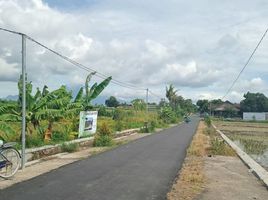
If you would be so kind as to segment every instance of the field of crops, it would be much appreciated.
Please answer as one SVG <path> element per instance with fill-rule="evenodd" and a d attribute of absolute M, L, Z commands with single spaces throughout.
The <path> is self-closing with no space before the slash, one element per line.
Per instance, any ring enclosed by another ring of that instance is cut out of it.
<path fill-rule="evenodd" d="M 262 123 L 254 122 L 235 122 L 219 121 L 215 121 L 214 124 L 216 125 L 218 129 L 222 131 L 240 147 L 254 159 L 263 166 L 267 169 L 268 169 L 268 123 L 260 122 Z"/>

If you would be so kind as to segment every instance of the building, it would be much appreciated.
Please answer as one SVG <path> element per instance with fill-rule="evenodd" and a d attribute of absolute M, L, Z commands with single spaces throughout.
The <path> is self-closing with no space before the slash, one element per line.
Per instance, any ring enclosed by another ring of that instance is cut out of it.
<path fill-rule="evenodd" d="M 243 112 L 243 120 L 250 121 L 250 120 L 263 121 L 268 120 L 268 112 Z"/>
<path fill-rule="evenodd" d="M 226 101 L 220 104 L 214 105 L 211 106 L 212 115 L 213 114 L 214 116 L 223 117 L 238 117 L 239 115 L 240 109 L 240 105 L 238 104 L 234 104 L 228 101 Z"/>

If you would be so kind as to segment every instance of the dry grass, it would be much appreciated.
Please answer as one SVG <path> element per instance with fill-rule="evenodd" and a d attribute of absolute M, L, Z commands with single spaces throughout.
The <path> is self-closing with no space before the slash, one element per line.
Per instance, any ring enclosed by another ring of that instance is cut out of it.
<path fill-rule="evenodd" d="M 219 129 L 223 131 L 234 132 L 243 132 L 248 133 L 252 132 L 256 133 L 260 133 L 268 135 L 268 123 L 248 122 L 233 122 L 219 121 L 215 121 L 214 123 L 217 127 Z"/>
<path fill-rule="evenodd" d="M 202 120 L 199 124 L 196 134 L 194 136 L 189 148 L 188 148 L 187 152 L 187 156 L 203 156 L 207 155 L 206 149 L 209 147 L 209 138 L 208 136 L 204 134 L 204 130 L 206 127 L 203 121 Z"/>
<path fill-rule="evenodd" d="M 193 139 L 191 144 L 187 151 L 187 155 L 184 162 L 182 169 L 181 169 L 177 179 L 175 181 L 170 192 L 166 195 L 168 200 L 189 200 L 193 199 L 202 191 L 204 186 L 205 178 L 203 170 L 204 165 L 203 156 L 207 156 L 207 150 L 206 150 L 209 145 L 209 141 L 208 136 L 204 135 L 203 130 L 205 127 L 204 122 L 200 121 L 197 131 Z"/>

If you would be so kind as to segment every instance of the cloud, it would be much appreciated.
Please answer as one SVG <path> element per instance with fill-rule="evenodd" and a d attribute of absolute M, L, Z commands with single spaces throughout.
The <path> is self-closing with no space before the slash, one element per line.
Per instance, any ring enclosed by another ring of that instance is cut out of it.
<path fill-rule="evenodd" d="M 149 81 L 153 84 L 168 83 L 172 83 L 178 86 L 179 87 L 183 86 L 184 87 L 203 87 L 214 83 L 220 75 L 219 71 L 210 69 L 203 69 L 199 67 L 195 61 L 192 61 L 184 65 L 177 63 L 170 64 L 166 64 L 164 68 L 154 74 Z"/>
<path fill-rule="evenodd" d="M 5 81 L 16 82 L 19 78 L 19 74 L 20 70 L 16 67 L 18 67 L 16 63 L 12 63 L 12 64 L 6 62 L 4 59 L 0 58 L 0 82 L 7 82 Z"/>
<path fill-rule="evenodd" d="M 54 1 L 28 0 L 0 0 L 0 26 L 12 29 L 26 33 L 39 41 L 89 67 L 107 75 L 111 75 L 116 79 L 139 86 L 151 88 L 160 93 L 164 93 L 165 84 L 174 83 L 187 98 L 219 97 L 224 94 L 229 86 L 241 69 L 266 27 L 268 3 L 264 0 L 248 1 L 237 0 L 232 2 L 212 1 L 207 0 L 200 2 L 192 1 L 177 1 L 169 0 L 164 2 L 151 0 L 143 1 L 117 0 L 91 1 L 75 2 L 76 6 L 66 3 L 62 6 Z M 76 87 L 82 83 L 88 72 L 81 70 L 31 42 L 27 40 L 27 61 L 28 77 L 38 86 L 46 84 L 54 88 L 66 83 L 69 87 Z M 227 96 L 232 100 L 237 100 L 246 89 L 268 93 L 266 89 L 267 65 L 268 40 L 264 40 L 252 61 L 244 72 L 233 91 L 239 94 Z M 17 80 L 21 58 L 21 41 L 20 37 L 0 32 L 0 71 L 0 87 L 4 80 Z M 123 98 L 134 98 L 138 92 L 121 88 L 111 85 L 106 92 L 110 94 L 115 93 Z M 0 92 L 0 97 L 5 94 Z M 13 94 L 17 91 L 9 91 Z"/>

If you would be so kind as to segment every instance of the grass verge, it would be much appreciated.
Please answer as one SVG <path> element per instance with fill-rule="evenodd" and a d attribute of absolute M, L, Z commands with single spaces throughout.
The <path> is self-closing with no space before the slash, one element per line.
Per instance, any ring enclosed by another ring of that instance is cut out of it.
<path fill-rule="evenodd" d="M 200 121 L 197 131 L 192 141 L 190 146 L 187 151 L 187 155 L 181 170 L 170 191 L 167 195 L 167 200 L 189 200 L 193 199 L 200 193 L 201 193 L 204 187 L 205 180 L 204 171 L 204 165 L 203 156 L 207 155 L 207 149 L 209 145 L 209 141 L 208 136 L 203 133 L 205 127 L 204 122 Z"/>

